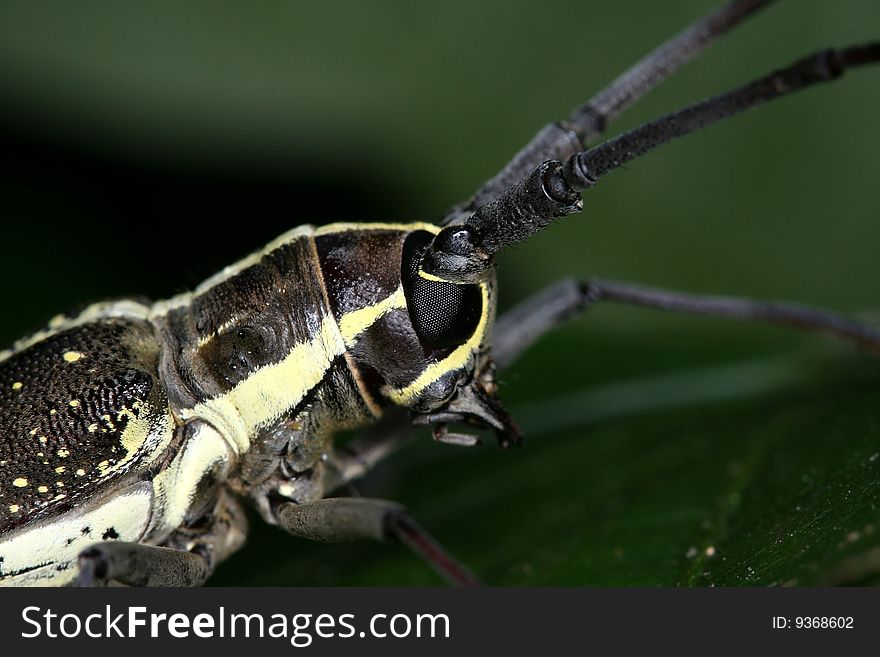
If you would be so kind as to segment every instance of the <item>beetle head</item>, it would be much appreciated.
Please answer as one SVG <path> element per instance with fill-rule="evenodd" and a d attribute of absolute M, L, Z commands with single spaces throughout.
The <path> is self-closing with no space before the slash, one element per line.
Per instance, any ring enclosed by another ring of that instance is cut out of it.
<path fill-rule="evenodd" d="M 436 233 L 418 229 L 408 235 L 402 247 L 400 277 L 405 306 L 387 313 L 359 338 L 352 352 L 362 376 L 370 383 L 369 388 L 387 401 L 406 408 L 414 414 L 416 424 L 435 424 L 435 437 L 440 441 L 472 444 L 478 440 L 472 436 L 448 432 L 447 425 L 452 422 L 470 424 L 495 430 L 503 446 L 519 442 L 519 433 L 497 400 L 489 349 L 495 310 L 495 268 L 488 262 L 477 280 L 465 283 L 447 280 L 427 273 L 423 266 L 427 254 L 437 239 Z M 448 239 L 451 256 L 463 248 L 459 241 L 468 235 L 453 235 Z"/>

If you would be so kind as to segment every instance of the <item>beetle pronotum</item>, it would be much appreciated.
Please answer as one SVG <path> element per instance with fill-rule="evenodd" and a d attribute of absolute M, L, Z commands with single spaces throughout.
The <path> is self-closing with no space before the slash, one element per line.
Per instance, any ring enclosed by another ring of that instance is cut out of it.
<path fill-rule="evenodd" d="M 64 362 L 69 362 L 74 363 L 80 359 L 76 357 L 75 354 L 79 354 L 80 352 L 74 349 L 66 351 L 59 355 L 64 359 L 68 353 L 71 357 Z M 447 270 L 443 269 L 445 270 L 440 271 L 440 277 L 453 275 L 452 274 L 451 270 Z M 16 477 L 11 481 L 16 482 L 27 481 L 27 477 Z M 220 327 L 216 327 L 211 330 L 215 333 L 218 333 L 222 334 Z M 29 483 L 22 484 L 22 486 L 17 486 L 19 485 L 13 482 L 13 486 L 17 488 L 20 487 L 25 487 L 30 484 Z M 425 272 L 430 276 L 438 276 L 437 270 L 434 273 L 430 272 Z M 72 402 L 79 400 L 72 399 L 68 401 L 72 406 Z M 15 381 L 12 385 L 19 382 Z M 402 388 L 397 389 L 402 391 Z M 399 393 L 402 394 L 404 393 Z"/>

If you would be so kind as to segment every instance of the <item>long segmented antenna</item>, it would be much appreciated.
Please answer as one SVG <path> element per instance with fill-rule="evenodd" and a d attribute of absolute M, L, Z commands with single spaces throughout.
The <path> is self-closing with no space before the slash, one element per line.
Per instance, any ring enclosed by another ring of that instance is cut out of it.
<path fill-rule="evenodd" d="M 451 210 L 444 219 L 443 224 L 457 223 L 470 211 L 491 201 L 518 182 L 545 160 L 564 160 L 576 153 L 582 151 L 604 131 L 607 124 L 725 34 L 775 0 L 732 0 L 699 20 L 648 54 L 584 104 L 574 110 L 568 120 L 547 124 L 535 136 L 497 175 L 488 181 L 465 203 Z"/>
<path fill-rule="evenodd" d="M 578 212 L 583 208 L 580 192 L 593 186 L 605 175 L 626 163 L 671 140 L 691 133 L 746 110 L 815 84 L 839 78 L 847 69 L 880 61 L 880 41 L 843 48 L 823 50 L 732 91 L 709 98 L 634 129 L 591 149 L 572 155 L 564 164 L 558 161 L 545 162 L 494 201 L 479 208 L 463 224 L 447 226 L 436 237 L 423 258 L 422 267 L 425 274 L 456 282 L 473 282 L 485 275 L 495 253 L 505 246 L 524 241 L 561 217 Z"/>

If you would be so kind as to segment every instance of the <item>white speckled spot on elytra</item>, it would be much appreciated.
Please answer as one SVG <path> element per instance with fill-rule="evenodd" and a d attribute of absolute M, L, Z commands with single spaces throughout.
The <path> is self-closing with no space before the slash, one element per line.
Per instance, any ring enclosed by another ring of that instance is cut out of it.
<path fill-rule="evenodd" d="M 86 474 L 85 470 L 80 468 L 75 472 L 76 476 L 83 476 Z"/>
<path fill-rule="evenodd" d="M 21 382 L 14 382 L 12 386 L 12 390 L 19 390 L 23 387 L 23 383 Z"/>
<path fill-rule="evenodd" d="M 13 513 L 17 513 L 19 510 L 19 505 L 15 504 L 8 506 L 10 512 Z"/>
<path fill-rule="evenodd" d="M 26 487 L 29 483 L 27 479 L 22 477 L 20 477 L 13 480 L 12 484 L 13 486 L 21 488 L 22 487 Z"/>
<path fill-rule="evenodd" d="M 69 456 L 69 450 L 64 448 L 57 450 L 57 456 L 61 458 L 65 458 Z"/>
<path fill-rule="evenodd" d="M 68 403 L 72 407 L 78 407 L 80 404 L 81 403 L 77 400 L 72 400 Z"/>
<path fill-rule="evenodd" d="M 55 472 L 59 474 L 63 473 L 65 470 L 65 466 L 60 466 L 55 468 Z"/>
<path fill-rule="evenodd" d="M 47 493 L 49 489 L 48 488 L 47 486 L 43 485 L 41 486 L 39 486 L 37 490 L 41 493 Z"/>
<path fill-rule="evenodd" d="M 76 351 L 67 351 L 62 355 L 63 360 L 69 363 L 73 363 L 79 360 L 83 357 L 83 353 Z"/>

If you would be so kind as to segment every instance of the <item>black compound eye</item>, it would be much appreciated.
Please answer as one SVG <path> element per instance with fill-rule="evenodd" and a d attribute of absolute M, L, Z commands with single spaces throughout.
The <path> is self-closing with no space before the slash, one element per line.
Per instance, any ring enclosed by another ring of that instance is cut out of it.
<path fill-rule="evenodd" d="M 482 300 L 479 285 L 458 284 L 426 279 L 418 274 L 423 254 L 434 238 L 428 231 L 416 231 L 409 236 L 404 246 L 401 267 L 401 276 L 411 322 L 422 344 L 429 349 L 440 349 L 454 347 L 462 344 L 474 334 L 482 313 Z M 466 227 L 444 234 L 442 249 L 468 248 L 471 236 Z"/>

